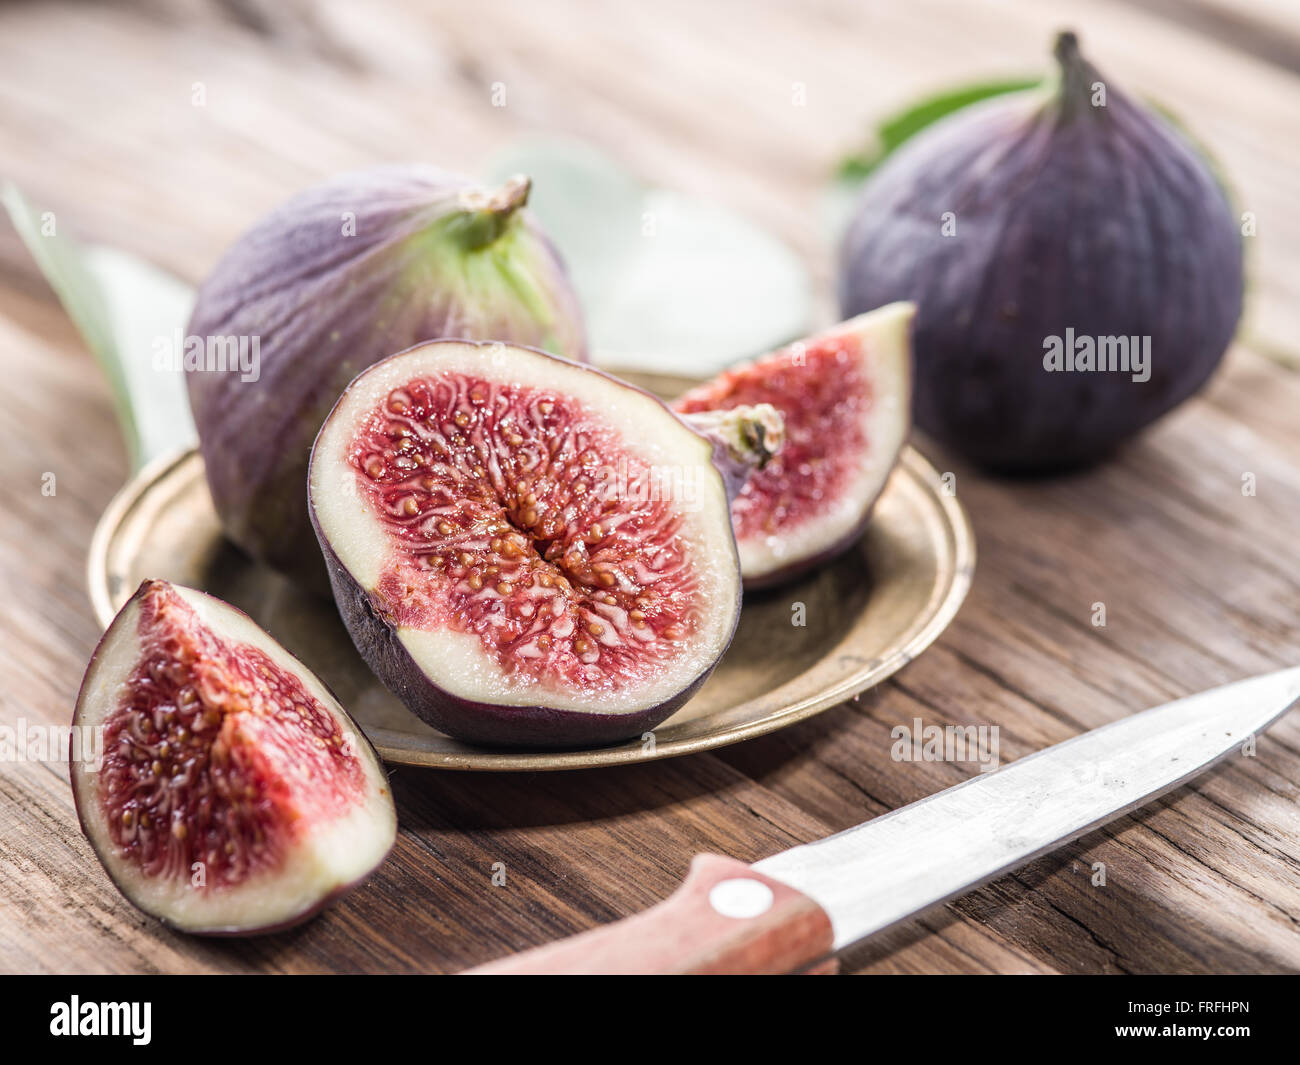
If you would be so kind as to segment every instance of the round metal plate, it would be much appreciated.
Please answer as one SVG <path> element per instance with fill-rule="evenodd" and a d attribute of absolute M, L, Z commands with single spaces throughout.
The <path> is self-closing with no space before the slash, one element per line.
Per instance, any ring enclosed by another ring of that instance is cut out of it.
<path fill-rule="evenodd" d="M 705 750 L 767 733 L 811 716 L 861 692 L 894 673 L 934 641 L 955 614 L 969 587 L 974 565 L 974 537 L 963 508 L 946 490 L 936 470 L 911 448 L 905 449 L 861 542 L 836 562 L 788 586 L 747 596 L 732 647 L 700 692 L 652 734 L 615 747 L 550 751 L 495 750 L 469 746 L 437 732 L 410 713 L 377 682 L 354 649 L 331 603 L 306 593 L 246 557 L 222 538 L 197 451 L 191 451 L 147 465 L 112 501 L 94 533 L 88 567 L 89 591 L 96 615 L 105 627 L 144 578 L 162 578 L 208 591 L 244 609 L 322 678 L 351 712 L 388 762 L 459 770 L 540 771 L 640 762 Z"/>

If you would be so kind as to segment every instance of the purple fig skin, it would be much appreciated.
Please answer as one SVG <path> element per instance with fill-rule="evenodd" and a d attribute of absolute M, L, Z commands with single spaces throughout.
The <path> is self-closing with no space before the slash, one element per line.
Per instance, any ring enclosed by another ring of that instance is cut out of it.
<path fill-rule="evenodd" d="M 508 184 L 496 200 L 475 190 L 466 179 L 414 165 L 383 167 L 345 175 L 302 192 L 272 212 L 238 240 L 201 286 L 186 336 L 258 338 L 260 376 L 245 382 L 237 372 L 188 371 L 187 385 L 213 501 L 227 536 L 251 555 L 325 595 L 325 572 L 312 532 L 302 491 L 311 445 L 322 422 L 346 384 L 373 362 L 421 341 L 441 337 L 524 342 L 582 362 L 587 354 L 580 308 L 558 253 L 522 207 L 528 184 Z M 474 270 L 465 270 L 456 255 L 476 256 Z M 471 295 L 462 302 L 457 293 L 467 287 Z"/>
<path fill-rule="evenodd" d="M 1166 122 L 1131 100 L 1080 55 L 1072 33 L 1056 43 L 1062 78 L 1054 91 L 1028 90 L 964 108 L 908 141 L 867 179 L 841 250 L 839 300 L 846 316 L 895 299 L 915 299 L 916 422 L 956 454 L 994 470 L 1032 472 L 1077 468 L 1104 459 L 1120 444 L 1197 391 L 1220 363 L 1241 315 L 1243 290 L 1242 237 L 1233 210 L 1211 170 L 1186 139 Z M 1044 366 L 1045 342 L 1071 329 L 1075 337 L 1150 337 L 1149 380 L 1135 381 L 1125 372 L 1048 372 Z M 1096 83 L 1105 84 L 1105 106 L 1092 106 Z M 942 232 L 944 212 L 952 212 L 953 235 Z"/>
<path fill-rule="evenodd" d="M 384 610 L 367 589 L 360 585 L 336 554 L 321 526 L 310 478 L 308 482 L 309 514 L 324 560 L 335 602 L 356 649 L 377 678 L 416 715 L 438 730 L 470 743 L 497 748 L 546 749 L 608 746 L 642 736 L 666 720 L 701 688 L 730 644 L 739 620 L 743 584 L 737 579 L 729 632 L 715 663 L 670 698 L 640 710 L 615 714 L 548 707 L 492 704 L 463 698 L 440 687 L 429 677 L 398 638 Z M 658 396 L 588 365 L 580 369 L 647 397 L 672 413 Z M 722 494 L 728 493 L 737 472 L 737 459 L 724 457 L 723 469 L 714 466 Z M 716 459 L 721 456 L 718 438 L 698 431 L 679 415 L 672 415 L 679 423 L 710 442 Z M 349 385 L 325 423 L 336 417 L 353 385 Z M 524 349 L 549 360 L 556 357 L 537 348 Z M 734 537 L 729 537 L 731 554 L 739 574 Z M 313 463 L 320 446 L 319 435 L 313 450 Z M 492 344 L 480 342 L 473 346 L 490 348 Z M 399 359 L 408 352 L 400 352 L 389 359 Z M 407 350 L 427 347 L 426 343 Z"/>
<path fill-rule="evenodd" d="M 167 914 L 144 908 L 132 897 L 130 886 L 119 877 L 114 861 L 97 849 L 87 821 L 79 789 L 74 786 L 71 790 L 79 827 L 113 886 L 135 908 L 171 930 L 187 935 L 205 938 L 237 938 L 258 935 L 268 935 L 287 930 L 309 921 L 364 882 L 386 861 L 396 841 L 388 849 L 372 869 L 347 883 L 339 885 L 311 905 L 281 921 L 263 924 L 202 929 L 186 928 L 172 921 Z M 101 635 L 90 657 L 75 704 L 79 709 L 90 694 L 89 688 L 99 663 L 106 653 L 112 626 Z M 365 749 L 378 765 L 382 766 L 382 760 L 363 730 L 356 728 L 351 735 L 352 741 Z M 154 581 L 146 578 L 119 613 L 126 611 L 131 604 L 144 596 Z M 189 590 L 221 603 L 224 608 L 247 618 L 250 624 L 257 625 L 245 612 L 224 601 L 194 589 Z M 74 757 L 70 739 L 68 757 L 70 776 L 75 778 L 80 769 Z M 338 701 L 328 686 L 316 678 L 321 687 Z M 74 715 L 74 725 L 78 724 L 78 718 Z"/>

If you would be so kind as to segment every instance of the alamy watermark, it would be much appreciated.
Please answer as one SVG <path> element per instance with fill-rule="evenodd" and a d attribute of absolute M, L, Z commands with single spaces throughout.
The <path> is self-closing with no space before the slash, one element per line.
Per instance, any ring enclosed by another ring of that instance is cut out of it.
<path fill-rule="evenodd" d="M 241 381 L 247 383 L 257 381 L 260 376 L 260 335 L 212 335 L 208 336 L 186 335 L 178 328 L 170 336 L 162 335 L 154 337 L 152 361 L 153 370 L 161 372 L 182 372 L 238 373 Z"/>
<path fill-rule="evenodd" d="M 922 719 L 915 717 L 910 725 L 896 725 L 891 730 L 891 759 L 900 762 L 922 761 L 967 762 L 978 762 L 980 772 L 985 773 L 999 769 L 999 726 L 924 725 Z"/>
<path fill-rule="evenodd" d="M 1048 372 L 1112 372 L 1131 373 L 1133 382 L 1146 382 L 1151 377 L 1151 336 L 1104 336 L 1076 335 L 1073 328 L 1066 328 L 1064 336 L 1050 335 L 1044 338 L 1043 368 Z"/>
<path fill-rule="evenodd" d="M 603 466 L 596 474 L 598 496 L 602 501 L 629 503 L 661 502 L 671 500 L 690 510 L 697 508 L 706 495 L 708 478 L 717 477 L 713 466 L 681 466 L 654 464 L 632 468 L 626 458 L 621 458 L 616 466 Z"/>
<path fill-rule="evenodd" d="M 104 726 L 52 725 L 30 722 L 20 716 L 13 725 L 0 725 L 0 762 L 8 763 L 31 762 L 62 762 L 70 760 L 82 763 L 93 772 L 98 772 L 102 767 L 104 756 Z"/>
<path fill-rule="evenodd" d="M 55 1037 L 64 1036 L 83 1037 L 90 1036 L 129 1037 L 134 1045 L 143 1046 L 151 1042 L 151 1002 L 116 1002 L 82 1001 L 74 994 L 69 1001 L 57 1001 L 50 1006 L 50 1034 Z"/>

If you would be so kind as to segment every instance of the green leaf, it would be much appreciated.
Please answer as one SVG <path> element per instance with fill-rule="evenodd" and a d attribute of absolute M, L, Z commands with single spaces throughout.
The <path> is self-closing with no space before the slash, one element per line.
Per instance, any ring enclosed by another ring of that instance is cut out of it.
<path fill-rule="evenodd" d="M 876 127 L 871 142 L 861 150 L 843 160 L 838 169 L 838 176 L 845 181 L 860 181 L 912 136 L 950 114 L 972 104 L 996 96 L 1034 88 L 1044 83 L 1042 77 L 990 81 L 954 88 L 929 97 L 884 120 Z"/>
<path fill-rule="evenodd" d="M 58 233 L 53 215 L 39 213 L 13 184 L 0 188 L 0 197 L 19 234 L 108 379 L 133 471 L 156 457 L 193 445 L 197 440 L 181 371 L 154 367 L 153 353 L 160 344 L 173 345 L 182 337 L 193 300 L 193 290 L 183 282 L 134 257 L 112 249 L 81 245 Z"/>
<path fill-rule="evenodd" d="M 782 243 L 733 212 L 665 190 L 648 188 L 589 145 L 574 141 L 540 140 L 520 145 L 491 162 L 484 176 L 498 180 L 520 172 L 534 179 L 529 206 L 562 253 L 583 305 L 594 360 L 600 365 L 706 376 L 740 359 L 774 348 L 809 332 L 811 321 L 811 280 L 802 262 Z"/>

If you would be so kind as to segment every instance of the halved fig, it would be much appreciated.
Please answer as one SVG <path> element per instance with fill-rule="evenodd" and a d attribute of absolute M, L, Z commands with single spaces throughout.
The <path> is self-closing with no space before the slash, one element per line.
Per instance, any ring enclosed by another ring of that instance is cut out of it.
<path fill-rule="evenodd" d="M 858 539 L 911 427 L 911 327 L 916 305 L 904 302 L 879 308 L 781 350 L 729 370 L 680 397 L 672 407 L 683 415 L 755 404 L 771 404 L 784 415 L 785 443 L 772 460 L 745 481 L 731 507 L 744 585 L 750 590 L 777 584 L 838 555 Z"/>
<path fill-rule="evenodd" d="M 395 840 L 396 816 L 386 774 L 368 741 L 320 681 L 241 611 L 204 593 L 157 580 L 145 581 L 112 622 L 90 661 L 77 701 L 74 724 L 102 731 L 102 765 L 71 757 L 73 796 L 83 829 L 110 878 L 134 905 L 177 929 L 196 934 L 244 934 L 280 929 L 306 919 L 379 866 Z"/>
<path fill-rule="evenodd" d="M 729 515 L 728 481 L 714 464 L 714 453 L 741 466 L 766 454 L 759 425 L 776 417 L 769 407 L 701 435 L 649 394 L 595 370 L 516 346 L 437 340 L 392 356 L 357 376 L 325 422 L 312 454 L 309 487 L 311 509 L 341 614 L 360 652 L 382 681 L 421 717 L 441 730 L 471 742 L 534 747 L 602 744 L 639 735 L 665 719 L 703 683 L 730 643 L 740 607 L 741 583 Z"/>

